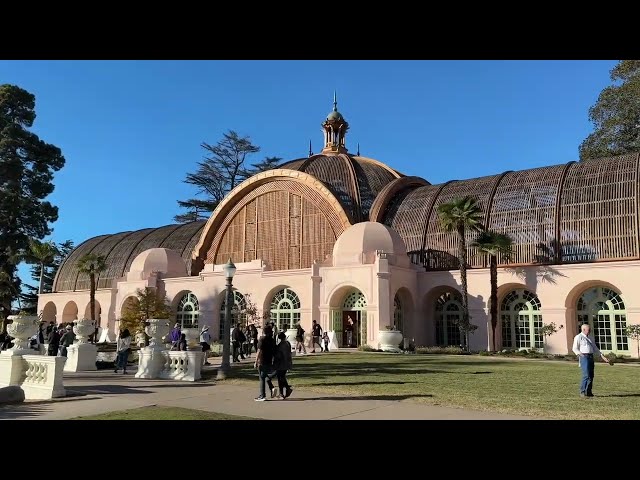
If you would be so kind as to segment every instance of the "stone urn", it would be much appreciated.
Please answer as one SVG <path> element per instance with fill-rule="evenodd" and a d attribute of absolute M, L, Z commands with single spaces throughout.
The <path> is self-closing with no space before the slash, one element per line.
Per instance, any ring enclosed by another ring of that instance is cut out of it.
<path fill-rule="evenodd" d="M 149 319 L 146 321 L 145 332 L 150 338 L 148 348 L 155 350 L 161 350 L 165 349 L 163 339 L 169 334 L 170 330 L 169 320 L 165 319 Z"/>
<path fill-rule="evenodd" d="M 296 327 L 291 329 L 287 329 L 285 333 L 286 337 L 286 339 L 291 345 L 293 350 L 294 349 L 295 349 L 297 344 L 296 339 L 297 331 Z"/>
<path fill-rule="evenodd" d="M 76 344 L 88 344 L 88 337 L 95 333 L 95 323 L 93 320 L 84 318 L 85 319 L 78 320 L 74 322 L 73 331 L 76 336 Z"/>
<path fill-rule="evenodd" d="M 201 350 L 201 345 L 200 347 L 199 340 L 200 332 L 198 328 L 183 328 L 180 332 L 186 335 L 185 336 L 187 343 L 187 350 Z"/>
<path fill-rule="evenodd" d="M 401 331 L 395 330 L 380 330 L 378 333 L 379 347 L 382 351 L 386 352 L 401 353 L 399 346 L 403 340 L 403 335 Z"/>
<path fill-rule="evenodd" d="M 28 351 L 24 353 L 34 354 L 34 350 L 30 349 L 29 343 L 29 339 L 38 332 L 39 324 L 39 318 L 36 316 L 25 316 L 16 315 L 12 316 L 8 316 L 7 319 L 13 322 L 7 325 L 7 332 L 13 339 L 13 347 L 7 350 L 7 352 L 17 353 L 21 351 Z"/>

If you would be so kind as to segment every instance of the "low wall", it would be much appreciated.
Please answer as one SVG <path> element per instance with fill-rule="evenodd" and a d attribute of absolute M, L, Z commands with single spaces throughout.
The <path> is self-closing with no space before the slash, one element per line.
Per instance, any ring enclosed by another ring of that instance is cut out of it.
<path fill-rule="evenodd" d="M 66 396 L 63 382 L 63 370 L 66 359 L 62 357 L 45 356 L 36 354 L 14 355 L 4 351 L 0 356 L 0 388 L 12 385 L 21 387 L 24 392 L 26 400 L 44 400 Z"/>

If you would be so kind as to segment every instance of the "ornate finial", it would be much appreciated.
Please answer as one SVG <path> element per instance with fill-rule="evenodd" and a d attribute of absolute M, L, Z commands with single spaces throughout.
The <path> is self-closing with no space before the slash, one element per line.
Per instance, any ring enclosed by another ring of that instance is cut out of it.
<path fill-rule="evenodd" d="M 337 95 L 335 89 L 334 92 L 334 96 L 333 107 L 333 111 L 337 112 Z"/>
<path fill-rule="evenodd" d="M 357 151 L 356 155 L 359 156 L 360 156 L 360 151 L 359 142 L 357 145 Z"/>
<path fill-rule="evenodd" d="M 310 139 L 309 144 L 309 157 L 313 155 L 312 150 L 312 144 Z"/>

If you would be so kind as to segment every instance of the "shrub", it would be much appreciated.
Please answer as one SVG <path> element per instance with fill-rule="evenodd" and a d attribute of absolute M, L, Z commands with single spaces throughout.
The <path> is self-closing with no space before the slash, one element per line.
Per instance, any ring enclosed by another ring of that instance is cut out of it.
<path fill-rule="evenodd" d="M 460 347 L 456 346 L 449 346 L 445 347 L 439 346 L 431 346 L 429 347 L 419 346 L 414 349 L 417 354 L 442 354 L 457 355 L 461 355 L 466 353 Z"/>
<path fill-rule="evenodd" d="M 376 352 L 380 350 L 378 350 L 366 344 L 362 345 L 361 344 L 358 348 L 359 351 L 366 352 Z"/>

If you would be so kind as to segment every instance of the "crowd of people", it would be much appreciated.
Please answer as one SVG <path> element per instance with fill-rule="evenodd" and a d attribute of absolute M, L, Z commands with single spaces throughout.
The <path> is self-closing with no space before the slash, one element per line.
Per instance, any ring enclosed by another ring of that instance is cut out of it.
<path fill-rule="evenodd" d="M 52 321 L 47 324 L 44 322 L 40 322 L 38 332 L 30 338 L 30 348 L 49 356 L 67 356 L 68 347 L 74 343 L 76 336 L 73 330 L 72 324 L 61 324 L 57 325 Z M 13 347 L 13 339 L 6 331 L 0 334 L 0 350 L 5 350 Z"/>

